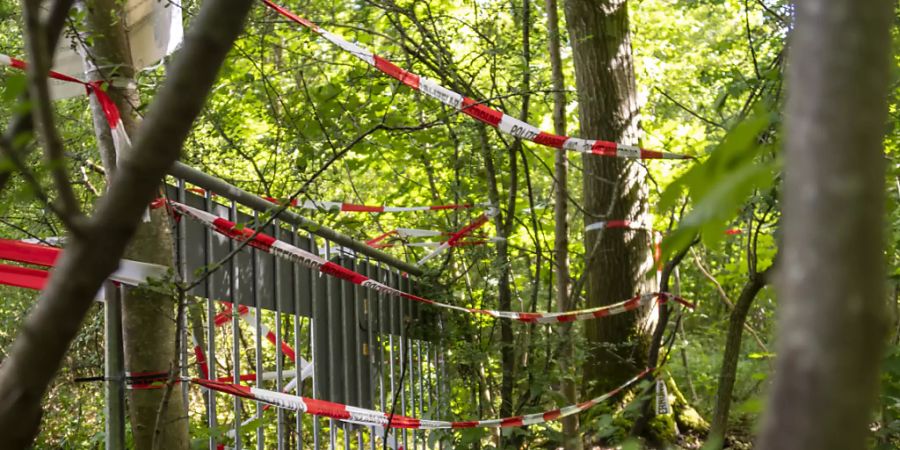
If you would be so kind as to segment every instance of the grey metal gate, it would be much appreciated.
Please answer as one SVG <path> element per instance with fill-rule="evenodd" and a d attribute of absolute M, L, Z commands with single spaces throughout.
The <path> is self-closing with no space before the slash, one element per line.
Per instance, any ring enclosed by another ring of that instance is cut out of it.
<path fill-rule="evenodd" d="M 248 246 L 188 293 L 197 300 L 189 310 L 190 327 L 186 322 L 183 342 L 201 343 L 212 379 L 226 377 L 238 383 L 242 374 L 256 374 L 254 386 L 282 391 L 296 375 L 296 386 L 290 393 L 388 412 L 396 402 L 396 413 L 435 420 L 446 406 L 446 370 L 440 341 L 441 317 L 437 312 L 415 302 L 395 298 L 319 273 Z M 254 402 L 205 392 L 203 417 L 209 429 L 209 448 L 329 448 L 382 448 L 383 430 L 297 414 L 285 410 L 269 411 Z M 403 291 L 415 291 L 419 268 L 288 211 L 261 231 Z M 273 205 L 265 200 L 180 163 L 171 172 L 175 179 L 166 189 L 170 198 L 235 222 L 250 226 Z M 183 279 L 190 280 L 207 267 L 221 260 L 235 248 L 235 242 L 185 217 L 176 226 L 178 268 Z M 121 378 L 121 339 L 117 340 L 117 314 L 107 314 L 107 376 L 112 380 Z M 114 441 L 124 428 L 124 411 L 120 404 L 122 386 L 109 382 L 107 437 Z M 439 447 L 426 431 L 406 430 L 393 432 L 390 439 L 406 449 Z M 231 302 L 248 307 L 245 319 L 236 307 L 221 328 L 214 325 L 216 315 L 222 316 L 222 306 Z M 193 346 L 183 346 L 182 368 L 184 376 L 198 376 L 189 351 Z M 311 380 L 302 380 L 302 360 L 309 360 L 313 368 Z M 182 392 L 189 400 L 198 398 L 191 394 L 186 385 Z M 202 196 L 188 189 L 188 184 L 206 192 Z M 274 372 L 269 381 L 262 378 L 266 371 Z M 108 448 L 117 448 L 115 442 L 108 442 Z M 293 350 L 296 362 L 289 360 Z"/>

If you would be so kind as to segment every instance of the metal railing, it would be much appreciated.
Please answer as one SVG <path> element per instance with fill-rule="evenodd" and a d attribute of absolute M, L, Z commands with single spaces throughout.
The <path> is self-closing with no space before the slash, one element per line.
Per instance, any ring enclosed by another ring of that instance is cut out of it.
<path fill-rule="evenodd" d="M 226 377 L 238 383 L 242 374 L 257 373 L 254 386 L 272 390 L 284 390 L 296 375 L 296 385 L 289 393 L 388 412 L 437 420 L 447 404 L 446 372 L 440 338 L 442 323 L 440 315 L 416 302 L 396 298 L 329 276 L 248 246 L 189 292 L 191 297 L 182 342 L 193 342 L 203 348 L 211 379 Z M 308 448 L 347 449 L 382 448 L 383 430 L 280 410 L 269 410 L 251 401 L 204 391 L 201 419 L 195 392 L 184 383 L 182 392 L 193 420 L 204 420 L 209 432 L 209 448 Z M 403 291 L 415 291 L 419 268 L 287 210 L 261 231 Z M 176 183 L 167 186 L 169 198 L 238 223 L 251 225 L 274 205 L 219 179 L 179 163 L 170 172 Z M 176 224 L 176 258 L 180 274 L 186 281 L 224 258 L 238 243 L 184 217 Z M 110 380 L 122 380 L 121 327 L 114 290 L 107 302 L 107 375 Z M 107 448 L 116 448 L 125 431 L 121 384 L 110 381 L 107 390 Z M 393 430 L 390 440 L 406 449 L 440 448 L 441 444 L 421 430 Z M 196 362 L 188 355 L 193 346 L 185 345 L 182 352 L 183 376 L 197 376 Z M 228 302 L 235 303 L 229 322 L 217 327 L 214 319 Z M 313 365 L 311 379 L 302 379 L 303 360 Z M 188 183 L 207 192 L 202 196 L 187 190 Z M 246 306 L 247 315 L 241 317 L 239 305 Z M 268 371 L 272 380 L 264 380 L 262 375 Z M 291 348 L 297 361 L 290 359 Z"/>

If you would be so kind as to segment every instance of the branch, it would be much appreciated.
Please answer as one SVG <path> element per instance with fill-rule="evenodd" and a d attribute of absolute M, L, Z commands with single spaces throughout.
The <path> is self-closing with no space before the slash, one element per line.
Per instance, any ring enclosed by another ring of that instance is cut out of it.
<path fill-rule="evenodd" d="M 59 196 L 59 211 L 69 223 L 74 222 L 81 217 L 80 206 L 69 179 L 65 164 L 62 142 L 55 125 L 47 80 L 53 54 L 53 46 L 46 41 L 47 35 L 44 31 L 45 26 L 41 22 L 39 16 L 40 12 L 38 2 L 24 1 L 23 8 L 26 36 L 26 45 L 30 61 L 27 70 L 29 82 L 29 91 L 33 106 L 33 113 L 36 118 L 37 131 L 44 148 L 45 159 L 50 171 Z"/>
<path fill-rule="evenodd" d="M 697 112 L 689 108 L 678 101 L 672 97 L 665 91 L 657 87 L 652 88 L 658 92 L 678 107 L 691 115 L 696 118 L 710 125 L 723 129 L 725 129 L 724 125 L 707 118 L 701 115 Z"/>
<path fill-rule="evenodd" d="M 63 253 L 33 312 L 29 315 L 0 370 L 0 430 L 0 448 L 17 449 L 29 447 L 38 431 L 41 414 L 40 402 L 104 280 L 116 269 L 127 245 L 135 232 L 147 205 L 156 195 L 160 182 L 169 168 L 178 158 L 193 121 L 198 115 L 229 49 L 241 31 L 252 4 L 250 0 L 210 0 L 204 4 L 187 37 L 182 51 L 175 57 L 170 76 L 161 89 L 137 135 L 132 153 L 122 159 L 116 176 L 111 180 L 109 193 L 99 201 L 93 218 L 87 225 L 84 235 L 74 235 Z"/>
<path fill-rule="evenodd" d="M 714 285 L 720 297 L 725 305 L 729 308 L 729 312 L 733 311 L 735 306 L 724 289 L 715 277 L 706 269 L 696 252 L 692 250 L 692 257 L 697 267 L 704 276 L 706 278 Z M 757 331 L 749 324 L 745 322 L 744 327 L 754 338 L 757 344 L 764 353 L 768 353 L 770 352 L 768 348 Z"/>
<path fill-rule="evenodd" d="M 43 30 L 44 36 L 42 40 L 45 44 L 44 53 L 51 55 L 48 59 L 52 61 L 53 51 L 61 33 L 69 11 L 75 0 L 56 0 L 50 9 Z M 14 116 L 6 131 L 0 140 L 0 145 L 6 153 L 14 153 L 21 156 L 26 150 L 25 143 L 17 142 L 17 138 L 33 130 L 33 124 L 31 111 Z M 8 171 L 1 171 L 0 176 L 0 192 L 4 189 L 10 178 L 12 173 Z M 27 101 L 26 97 L 21 101 Z"/>

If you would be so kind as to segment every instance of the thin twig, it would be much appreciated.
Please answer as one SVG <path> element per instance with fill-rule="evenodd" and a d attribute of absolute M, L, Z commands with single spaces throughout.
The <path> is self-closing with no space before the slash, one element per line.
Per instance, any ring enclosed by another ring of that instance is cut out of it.
<path fill-rule="evenodd" d="M 691 248 L 692 257 L 696 265 L 701 272 L 715 287 L 724 304 L 728 307 L 730 311 L 734 309 L 734 304 L 730 299 L 724 289 L 715 277 L 706 268 L 695 251 Z M 744 327 L 754 338 L 757 344 L 765 353 L 769 353 L 769 349 L 765 344 L 758 332 L 749 324 L 745 322 Z"/>
<path fill-rule="evenodd" d="M 697 112 L 689 108 L 671 96 L 665 91 L 655 86 L 652 88 L 658 92 L 678 107 L 691 115 L 696 118 L 710 125 L 723 129 L 726 127 L 722 124 L 705 117 L 701 115 Z"/>

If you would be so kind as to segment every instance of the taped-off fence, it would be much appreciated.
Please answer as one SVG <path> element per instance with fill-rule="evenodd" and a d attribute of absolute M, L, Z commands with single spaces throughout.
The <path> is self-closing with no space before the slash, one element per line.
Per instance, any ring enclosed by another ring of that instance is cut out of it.
<path fill-rule="evenodd" d="M 308 264 L 285 259 L 250 245 L 191 291 L 194 296 L 206 299 L 204 325 L 191 324 L 192 335 L 204 338 L 194 350 L 195 359 L 202 359 L 210 372 L 186 371 L 181 376 L 211 380 L 211 387 L 226 384 L 237 390 L 245 389 L 229 383 L 250 382 L 255 390 L 294 395 L 387 412 L 396 401 L 398 414 L 436 419 L 449 407 L 443 347 L 439 337 L 443 322 L 439 312 L 413 301 L 390 297 L 381 290 L 369 289 L 342 278 L 324 275 Z M 383 427 L 309 415 L 278 408 L 267 411 L 264 403 L 243 401 L 231 391 L 210 389 L 206 395 L 206 416 L 210 429 L 220 429 L 219 419 L 228 418 L 231 432 L 209 442 L 210 448 L 217 445 L 290 448 L 381 448 Z M 325 262 L 335 271 L 354 271 L 397 291 L 415 292 L 415 275 L 388 263 L 390 257 L 368 248 L 367 254 L 332 251 L 345 245 L 303 230 L 289 219 L 275 221 L 259 231 Z M 179 269 L 186 280 L 228 255 L 242 242 L 215 231 L 202 222 L 184 217 L 177 221 Z M 201 197 L 185 190 L 183 180 L 166 195 L 195 214 L 206 213 L 233 223 L 256 223 L 262 210 L 235 202 L 225 194 L 215 200 L 209 195 Z M 410 430 L 391 433 L 388 438 L 391 448 L 425 448 L 431 431 Z M 252 344 L 249 349 L 241 344 L 241 331 L 251 331 Z M 223 298 L 238 304 L 237 310 L 219 305 Z M 204 185 L 204 179 L 191 178 L 191 184 Z M 186 359 L 184 368 L 197 366 Z M 312 253 L 325 248 L 324 256 Z M 230 371 L 216 369 L 224 364 Z"/>
<path fill-rule="evenodd" d="M 317 210 L 376 213 L 457 210 L 485 207 L 485 212 L 441 242 L 415 244 L 435 248 L 414 266 L 377 250 L 390 232 L 365 245 L 286 210 L 255 232 L 243 224 L 260 224 L 259 217 L 286 200 L 256 196 L 179 163 L 171 170 L 174 182 L 166 186 L 165 201 L 158 203 L 184 219 L 175 221 L 177 273 L 186 281 L 225 261 L 188 292 L 194 304 L 183 327 L 179 388 L 187 403 L 191 383 L 204 387 L 204 419 L 209 429 L 208 448 L 364 448 L 431 448 L 444 446 L 433 434 L 442 429 L 523 426 L 550 421 L 589 409 L 652 373 L 647 368 L 606 394 L 577 404 L 517 417 L 450 421 L 449 382 L 443 340 L 444 314 L 484 315 L 501 320 L 550 324 L 596 319 L 672 301 L 691 307 L 690 303 L 668 293 L 643 294 L 608 306 L 577 311 L 536 313 L 488 310 L 437 302 L 422 296 L 416 279 L 422 264 L 452 247 L 485 244 L 498 238 L 470 239 L 472 232 L 487 223 L 496 211 L 486 205 L 383 206 L 287 199 L 289 206 Z M 268 0 L 262 0 L 269 7 L 400 82 L 502 132 L 549 147 L 607 157 L 646 159 L 685 159 L 689 157 L 598 140 L 553 135 L 404 69 L 307 21 Z M 159 389 L 169 375 L 163 372 L 125 374 L 123 365 L 120 306 L 121 292 L 163 275 L 164 269 L 126 260 L 97 296 L 106 301 L 107 448 L 124 446 L 124 379 L 131 389 Z M 52 72 L 51 78 L 81 85 L 98 100 L 110 128 L 117 153 L 124 156 L 131 145 L 115 105 L 99 84 Z M 52 266 L 60 250 L 0 240 L 0 258 L 47 268 Z M 46 270 L 0 264 L 0 283 L 31 289 L 42 289 L 50 274 Z M 589 225 L 585 231 L 617 227 L 638 230 L 646 227 L 635 222 L 618 221 Z M 0 54 L 0 64 L 25 70 L 25 62 Z M 246 243 L 245 250 L 227 256 Z"/>
<path fill-rule="evenodd" d="M 230 431 L 209 441 L 210 448 L 253 446 L 266 449 L 276 442 L 279 448 L 319 446 L 354 448 L 379 448 L 384 429 L 402 429 L 387 435 L 390 448 L 442 448 L 440 441 L 429 440 L 429 434 L 444 429 L 523 426 L 550 421 L 589 409 L 650 374 L 646 369 L 611 392 L 578 404 L 516 417 L 454 421 L 441 419 L 449 408 L 447 371 L 440 337 L 443 321 L 434 304 L 408 293 L 414 290 L 414 276 L 373 259 L 390 257 L 364 246 L 369 255 L 330 254 L 334 243 L 301 230 L 296 224 L 277 220 L 257 234 L 245 227 L 237 236 L 261 236 L 269 248 L 276 242 L 306 253 L 303 259 L 290 259 L 271 254 L 259 245 L 249 245 L 189 293 L 205 302 L 205 311 L 191 310 L 190 332 L 193 349 L 183 348 L 181 379 L 206 387 L 206 420 L 211 430 L 222 429 L 218 419 L 230 419 Z M 186 280 L 221 260 L 243 241 L 235 235 L 233 224 L 258 222 L 260 210 L 246 215 L 247 208 L 233 200 L 221 202 L 186 191 L 182 181 L 168 188 L 167 197 L 181 200 L 173 203 L 173 210 L 197 217 L 218 217 L 208 222 L 178 219 L 176 229 L 178 270 Z M 51 247 L 0 240 L 0 259 L 52 267 L 60 251 Z M 163 275 L 160 269 L 127 261 L 111 279 L 122 284 L 119 288 L 108 285 L 113 291 Z M 167 373 L 128 374 L 131 389 L 162 388 Z M 224 182 L 181 167 L 194 183 Z M 635 299 L 605 309 L 622 313 L 643 304 Z M 346 273 L 351 272 L 379 281 L 384 288 L 367 286 Z M 108 367 L 108 379 L 121 379 L 124 369 L 119 358 L 119 367 Z M 508 313 L 494 316 L 529 322 L 537 317 Z M 327 249 L 325 257 L 309 263 L 320 243 Z M 243 333 L 248 331 L 254 343 L 249 347 L 240 342 Z M 107 364 L 115 364 L 114 349 L 107 347 Z M 249 411 L 240 398 L 257 401 Z M 238 304 L 237 313 L 222 299 L 230 299 Z M 115 307 L 114 295 L 107 295 L 107 307 Z M 114 323 L 107 332 L 122 333 Z M 276 411 L 267 413 L 267 405 L 277 406 Z M 216 392 L 227 394 L 230 398 L 217 398 Z M 183 395 L 187 396 L 187 384 L 182 385 Z M 396 401 L 396 415 L 389 414 Z M 231 368 L 224 375 L 219 367 Z M 272 344 L 267 352 L 264 340 Z M 325 271 L 322 266 L 336 264 Z"/>

